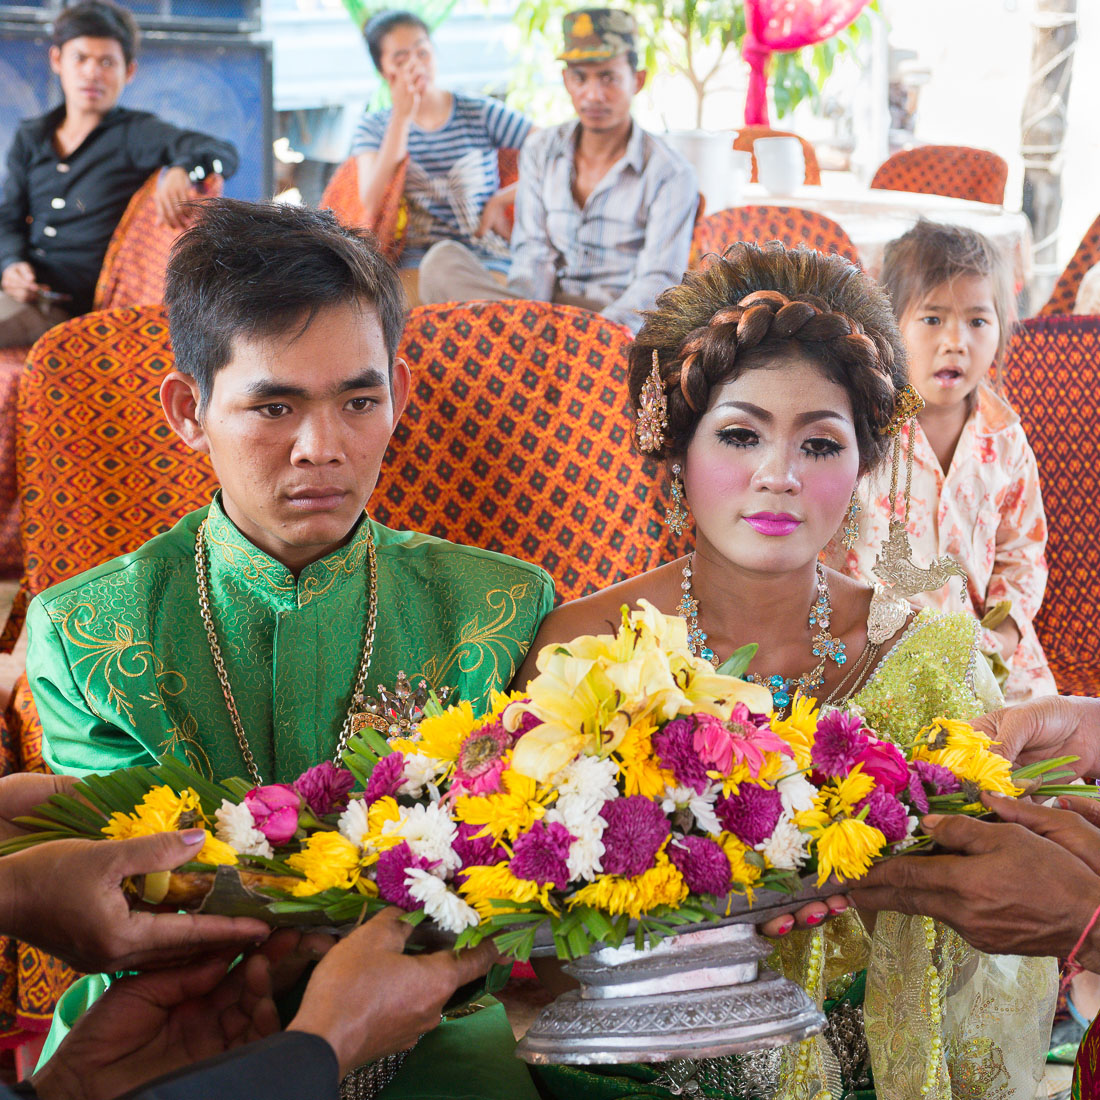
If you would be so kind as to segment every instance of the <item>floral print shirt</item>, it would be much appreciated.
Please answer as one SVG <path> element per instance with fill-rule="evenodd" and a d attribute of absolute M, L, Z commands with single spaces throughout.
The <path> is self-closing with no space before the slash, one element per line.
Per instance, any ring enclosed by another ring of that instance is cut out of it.
<path fill-rule="evenodd" d="M 1056 686 L 1032 623 L 1043 599 L 1047 578 L 1045 555 L 1047 531 L 1036 461 L 1015 411 L 991 389 L 982 384 L 946 474 L 918 422 L 911 424 L 914 459 L 909 530 L 916 563 L 924 565 L 939 555 L 950 555 L 966 569 L 966 581 L 954 578 L 943 589 L 914 596 L 911 603 L 953 611 L 966 610 L 980 619 L 1001 600 L 1011 601 L 1011 616 L 1021 635 L 1020 644 L 1008 662 L 1009 677 L 1005 687 L 1006 702 L 1014 703 L 1056 693 Z M 836 538 L 825 551 L 828 564 L 866 583 L 873 583 L 873 565 L 889 529 L 889 464 L 864 480 L 860 487 L 859 540 L 852 551 L 844 551 Z M 998 648 L 990 631 L 983 631 L 982 649 L 992 652 Z M 910 436 L 908 428 L 902 431 L 902 476 Z M 899 493 L 898 512 L 904 507 Z"/>

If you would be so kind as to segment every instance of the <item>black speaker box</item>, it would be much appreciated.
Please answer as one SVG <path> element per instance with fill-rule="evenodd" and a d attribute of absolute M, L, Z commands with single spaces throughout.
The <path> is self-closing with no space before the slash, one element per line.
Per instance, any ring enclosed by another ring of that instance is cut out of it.
<path fill-rule="evenodd" d="M 136 75 L 121 97 L 120 105 L 150 111 L 179 126 L 204 131 L 234 142 L 242 158 L 236 175 L 226 183 L 227 196 L 252 200 L 270 197 L 273 187 L 271 45 L 235 35 L 192 35 L 177 33 L 151 32 L 143 36 Z M 5 153 L 21 119 L 44 113 L 61 101 L 60 88 L 48 65 L 49 36 L 43 27 L 0 23 L 0 147 Z M 0 176 L 5 172 L 0 160 Z"/>

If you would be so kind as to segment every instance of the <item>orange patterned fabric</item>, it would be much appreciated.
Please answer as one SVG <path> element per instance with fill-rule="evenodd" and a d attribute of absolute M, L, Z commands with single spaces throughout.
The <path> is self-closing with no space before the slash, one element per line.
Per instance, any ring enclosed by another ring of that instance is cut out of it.
<path fill-rule="evenodd" d="M 858 265 L 860 261 L 858 250 L 841 226 L 824 215 L 796 207 L 760 205 L 749 205 L 726 209 L 697 220 L 693 234 L 690 266 L 696 267 L 707 253 L 721 254 L 736 241 L 750 241 L 763 244 L 776 239 L 788 247 L 803 246 L 827 253 L 836 253 Z"/>
<path fill-rule="evenodd" d="M 1057 280 L 1050 298 L 1039 312 L 1039 316 L 1047 316 L 1073 313 L 1081 281 L 1090 268 L 1100 261 L 1100 215 L 1091 225 L 1065 269 Z"/>
<path fill-rule="evenodd" d="M 541 565 L 554 577 L 559 601 L 571 599 L 647 569 L 663 559 L 664 529 L 656 509 L 658 470 L 655 460 L 640 458 L 633 449 L 625 375 L 630 332 L 586 310 L 543 303 L 514 301 L 414 308 L 399 352 L 413 369 L 411 398 L 386 456 L 369 510 L 382 522 L 513 555 Z"/>
<path fill-rule="evenodd" d="M 935 194 L 999 205 L 1003 203 L 1008 167 L 1004 159 L 990 151 L 965 146 L 927 145 L 893 154 L 877 170 L 870 184 L 871 188 L 917 193 Z"/>
<path fill-rule="evenodd" d="M 153 198 L 160 174 L 159 170 L 134 194 L 111 238 L 97 282 L 95 294 L 95 309 L 160 303 L 163 301 L 165 275 L 170 248 L 182 231 L 159 222 Z M 205 193 L 211 197 L 222 193 L 222 179 L 213 176 Z"/>
<path fill-rule="evenodd" d="M 1100 464 L 1100 415 L 1095 397 L 1100 381 L 1100 319 L 1089 317 L 1032 318 L 1024 322 L 1008 348 L 1005 372 L 1005 394 L 1018 411 L 1038 463 L 1049 530 L 1047 549 L 1049 576 L 1045 597 L 1035 625 L 1061 693 L 1100 696 L 1100 543 L 1095 535 L 1100 526 L 1100 497 L 1097 474 Z"/>
<path fill-rule="evenodd" d="M 733 150 L 753 152 L 751 182 L 758 182 L 757 162 L 753 149 L 754 143 L 758 138 L 779 137 L 797 137 L 803 148 L 805 164 L 805 183 L 811 185 L 820 185 L 820 170 L 813 145 L 805 139 L 791 132 L 771 129 L 763 126 L 745 127 L 738 131 L 733 142 Z"/>
<path fill-rule="evenodd" d="M 397 263 L 403 247 L 402 235 L 405 218 L 403 194 L 408 162 L 408 155 L 399 165 L 384 194 L 380 211 L 376 218 L 369 220 L 362 205 L 359 190 L 358 157 L 353 155 L 340 165 L 327 184 L 320 203 L 320 208 L 332 210 L 343 224 L 352 228 L 366 228 L 375 234 L 383 251 L 390 260 Z M 501 187 L 508 186 L 518 180 L 518 149 L 498 149 L 498 167 Z"/>
<path fill-rule="evenodd" d="M 16 479 L 15 447 L 17 394 L 18 380 L 30 349 L 12 347 L 0 349 L 0 577 L 13 578 L 20 576 L 22 565 L 22 552 L 19 533 L 19 506 Z"/>

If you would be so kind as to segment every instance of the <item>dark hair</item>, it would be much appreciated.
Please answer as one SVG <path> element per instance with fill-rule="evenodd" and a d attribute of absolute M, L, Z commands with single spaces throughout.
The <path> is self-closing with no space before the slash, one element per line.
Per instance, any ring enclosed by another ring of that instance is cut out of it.
<path fill-rule="evenodd" d="M 636 409 L 642 387 L 652 370 L 655 349 L 668 404 L 663 457 L 683 455 L 707 406 L 711 390 L 778 353 L 802 354 L 819 365 L 827 377 L 843 387 L 851 399 L 862 468 L 870 469 L 884 458 L 891 442 L 882 434 L 893 412 L 898 391 L 908 383 L 904 346 L 887 298 L 875 282 L 842 257 L 804 249 L 787 249 L 775 242 L 765 248 L 741 241 L 697 270 L 687 272 L 681 284 L 661 293 L 629 352 L 629 391 Z"/>
<path fill-rule="evenodd" d="M 425 34 L 430 36 L 430 29 L 423 19 L 411 12 L 403 10 L 385 10 L 374 15 L 365 24 L 362 32 L 375 68 L 381 73 L 382 48 L 384 39 L 391 31 L 403 26 L 412 26 L 421 29 Z"/>
<path fill-rule="evenodd" d="M 341 225 L 331 212 L 287 204 L 247 202 L 222 198 L 196 203 L 197 221 L 173 245 L 164 288 L 176 368 L 196 379 L 200 392 L 200 413 L 208 403 L 215 374 L 231 360 L 234 338 L 254 339 L 307 328 L 321 309 L 357 302 L 374 306 L 381 327 L 391 370 L 407 312 L 404 294 L 397 272 L 374 244 Z"/>
<path fill-rule="evenodd" d="M 975 276 L 990 278 L 994 308 L 1000 329 L 994 367 L 999 367 L 1016 321 L 1016 307 L 1010 266 L 1002 250 L 978 232 L 964 227 L 940 224 L 921 219 L 912 229 L 886 246 L 881 281 L 891 298 L 899 324 L 911 308 L 917 308 L 922 300 L 936 287 L 960 277 Z"/>
<path fill-rule="evenodd" d="M 134 60 L 139 40 L 139 30 L 131 13 L 126 9 L 107 0 L 88 0 L 64 9 L 53 23 L 51 45 L 60 49 L 68 42 L 76 38 L 85 37 L 113 39 L 120 44 L 127 66 Z"/>

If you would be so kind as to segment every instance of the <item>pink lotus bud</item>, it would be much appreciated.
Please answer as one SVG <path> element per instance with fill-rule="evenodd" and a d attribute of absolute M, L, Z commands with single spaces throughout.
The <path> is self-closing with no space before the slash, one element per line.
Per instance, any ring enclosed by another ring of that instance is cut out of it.
<path fill-rule="evenodd" d="M 256 826 L 271 844 L 277 846 L 285 844 L 293 837 L 298 828 L 298 818 L 302 799 L 293 788 L 284 784 L 275 784 L 255 788 L 246 795 L 244 801 L 252 815 Z"/>

